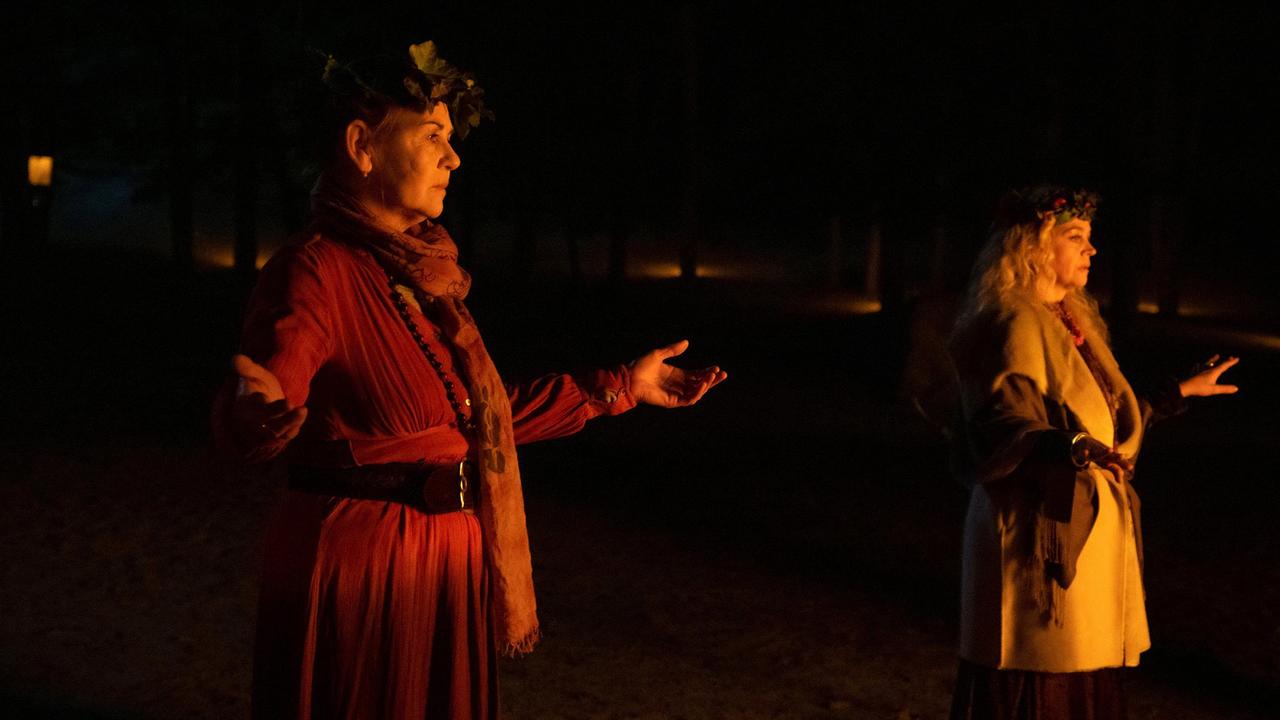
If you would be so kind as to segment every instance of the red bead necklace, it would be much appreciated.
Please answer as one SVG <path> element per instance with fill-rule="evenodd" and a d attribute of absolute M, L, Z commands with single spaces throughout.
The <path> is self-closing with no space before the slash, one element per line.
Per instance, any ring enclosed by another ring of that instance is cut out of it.
<path fill-rule="evenodd" d="M 1065 326 L 1072 337 L 1073 342 L 1097 384 L 1103 395 L 1110 414 L 1114 431 L 1118 434 L 1119 430 L 1118 421 L 1118 409 L 1120 401 L 1120 397 L 1103 368 L 1102 364 L 1086 341 L 1082 329 L 1066 308 L 1065 302 L 1060 302 L 1053 305 L 1053 309 Z"/>
<path fill-rule="evenodd" d="M 1077 348 L 1083 346 L 1085 342 L 1085 337 L 1081 328 L 1067 310 L 1065 306 L 1065 302 L 1059 302 L 1053 306 L 1056 313 L 1064 324 L 1073 338 L 1074 344 Z"/>

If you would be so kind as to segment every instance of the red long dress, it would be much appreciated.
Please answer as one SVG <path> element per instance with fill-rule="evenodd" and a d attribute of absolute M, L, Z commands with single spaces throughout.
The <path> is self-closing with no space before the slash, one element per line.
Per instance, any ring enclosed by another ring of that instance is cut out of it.
<path fill-rule="evenodd" d="M 463 512 L 429 515 L 395 502 L 330 497 L 289 490 L 268 528 L 255 650 L 253 709 L 255 718 L 460 718 L 497 717 L 496 650 L 491 628 L 481 532 L 476 516 Z M 276 375 L 291 406 L 307 405 L 308 421 L 287 451 L 291 461 L 321 467 L 397 462 L 456 463 L 468 454 L 468 440 L 459 430 L 441 380 L 407 330 L 391 298 L 387 275 L 366 252 L 315 233 L 306 242 L 281 250 L 264 269 L 250 301 L 242 345 L 245 353 Z M 625 366 L 581 376 L 554 375 L 509 388 L 516 442 L 523 443 L 568 435 L 581 429 L 589 418 L 623 412 L 634 406 Z M 467 392 L 436 326 L 415 309 L 412 317 L 463 398 Z M 245 460 L 264 461 L 284 451 L 282 444 L 240 448 Z M 225 436 L 229 418 L 223 410 L 214 419 Z"/>

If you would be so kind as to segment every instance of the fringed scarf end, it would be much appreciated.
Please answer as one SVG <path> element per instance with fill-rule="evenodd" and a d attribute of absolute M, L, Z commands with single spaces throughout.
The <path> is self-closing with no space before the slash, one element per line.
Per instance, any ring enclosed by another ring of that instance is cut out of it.
<path fill-rule="evenodd" d="M 1044 616 L 1056 627 L 1062 628 L 1064 623 L 1063 608 L 1065 597 L 1065 590 L 1055 575 L 1062 572 L 1063 556 L 1064 552 L 1060 542 L 1058 523 L 1042 515 L 1037 518 L 1035 529 L 1035 549 L 1033 555 L 1033 572 L 1030 576 L 1033 597 Z"/>
<path fill-rule="evenodd" d="M 510 642 L 506 643 L 501 652 L 505 656 L 509 658 L 519 657 L 531 653 L 535 645 L 541 638 L 540 628 L 535 625 L 534 629 L 527 634 L 521 639 L 515 642 Z"/>

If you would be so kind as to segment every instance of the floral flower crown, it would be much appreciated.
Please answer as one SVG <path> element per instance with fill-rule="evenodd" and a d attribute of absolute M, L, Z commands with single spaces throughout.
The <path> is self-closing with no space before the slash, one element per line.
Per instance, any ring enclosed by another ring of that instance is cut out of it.
<path fill-rule="evenodd" d="M 1091 190 L 1053 185 L 1040 185 L 1008 192 L 1002 199 L 997 214 L 996 227 L 1005 227 L 1023 224 L 1037 224 L 1052 217 L 1057 225 L 1076 219 L 1091 222 L 1096 214 L 1099 201 L 1099 195 Z"/>
<path fill-rule="evenodd" d="M 1099 198 L 1097 193 L 1083 189 L 1071 189 L 1060 187 L 1044 187 L 1033 189 L 1026 197 L 1027 202 L 1034 210 L 1036 218 L 1040 220 L 1052 216 L 1057 224 L 1062 224 L 1074 219 L 1091 222 L 1097 210 Z"/>
<path fill-rule="evenodd" d="M 448 107 L 458 138 L 464 140 L 471 128 L 478 126 L 482 119 L 494 120 L 494 114 L 484 106 L 484 91 L 476 82 L 472 74 L 460 71 L 441 58 L 433 40 L 409 46 L 406 56 L 380 56 L 364 63 L 346 64 L 327 54 L 322 80 L 334 93 L 359 99 L 417 105 L 427 109 L 439 101 Z"/>

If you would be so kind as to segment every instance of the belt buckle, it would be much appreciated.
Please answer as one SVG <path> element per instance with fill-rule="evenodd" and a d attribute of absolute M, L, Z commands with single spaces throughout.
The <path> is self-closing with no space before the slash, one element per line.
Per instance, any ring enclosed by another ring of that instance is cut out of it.
<path fill-rule="evenodd" d="M 465 495 L 469 486 L 468 469 L 469 461 L 465 459 L 458 463 L 458 479 L 460 509 L 466 509 Z"/>
<path fill-rule="evenodd" d="M 476 500 L 474 493 L 469 504 L 466 496 L 471 490 L 471 480 L 474 474 L 474 464 L 467 459 L 457 463 L 428 466 L 423 473 L 417 491 L 422 507 L 429 513 L 441 513 L 462 510 L 473 513 Z"/>

